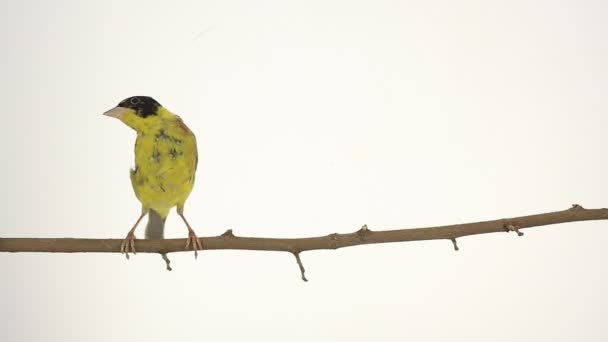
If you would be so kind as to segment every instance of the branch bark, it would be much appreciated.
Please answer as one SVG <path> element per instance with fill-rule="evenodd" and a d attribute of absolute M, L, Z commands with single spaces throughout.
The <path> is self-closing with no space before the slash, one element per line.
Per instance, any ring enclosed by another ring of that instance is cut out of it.
<path fill-rule="evenodd" d="M 367 244 L 429 240 L 453 240 L 465 236 L 490 233 L 516 231 L 527 228 L 571 222 L 597 220 L 608 220 L 608 209 L 585 209 L 579 205 L 573 205 L 570 209 L 556 212 L 479 222 L 422 228 L 375 231 L 370 230 L 366 225 L 356 232 L 341 234 L 335 233 L 324 236 L 304 238 L 263 238 L 235 236 L 230 229 L 220 236 L 200 238 L 204 249 L 209 250 L 227 249 L 289 252 L 296 253 L 313 250 L 334 249 Z M 67 238 L 0 238 L 0 252 L 35 252 L 68 253 L 92 252 L 99 253 L 119 253 L 123 239 L 89 239 Z M 145 240 L 137 239 L 136 246 L 138 253 L 168 253 L 186 251 L 185 247 L 186 239 Z"/>
<path fill-rule="evenodd" d="M 304 280 L 304 269 L 299 254 L 305 251 L 325 249 L 334 249 L 367 244 L 445 239 L 452 242 L 455 250 L 459 250 L 455 239 L 465 236 L 499 232 L 514 232 L 521 236 L 521 229 L 570 222 L 608 219 L 608 209 L 586 209 L 575 203 L 570 209 L 561 211 L 487 221 L 434 227 L 377 231 L 372 231 L 365 225 L 356 232 L 341 234 L 335 233 L 324 236 L 305 238 L 260 238 L 235 236 L 231 229 L 219 236 L 200 238 L 204 249 L 209 250 L 228 249 L 289 252 L 295 256 Z M 123 239 L 87 239 L 65 238 L 0 238 L 0 252 L 36 252 L 69 253 L 89 252 L 104 253 L 119 253 Z M 137 240 L 136 247 L 138 253 L 168 253 L 185 251 L 186 239 L 166 239 L 164 240 Z"/>

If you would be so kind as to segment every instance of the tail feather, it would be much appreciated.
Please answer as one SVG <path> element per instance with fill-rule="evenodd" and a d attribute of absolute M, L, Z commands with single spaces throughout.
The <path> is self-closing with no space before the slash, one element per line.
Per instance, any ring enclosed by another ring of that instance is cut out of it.
<path fill-rule="evenodd" d="M 164 239 L 164 227 L 166 219 L 161 217 L 156 211 L 150 209 L 148 215 L 148 222 L 145 231 L 145 239 Z"/>
<path fill-rule="evenodd" d="M 145 239 L 164 239 L 164 229 L 166 218 L 161 217 L 156 211 L 150 209 L 148 215 L 148 222 L 145 231 Z M 167 270 L 171 271 L 170 262 L 168 258 L 166 253 L 161 253 L 162 258 L 166 263 Z"/>

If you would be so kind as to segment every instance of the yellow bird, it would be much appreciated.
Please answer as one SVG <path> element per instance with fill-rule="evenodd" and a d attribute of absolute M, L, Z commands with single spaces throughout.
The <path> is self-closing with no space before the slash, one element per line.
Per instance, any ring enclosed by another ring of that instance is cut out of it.
<path fill-rule="evenodd" d="M 147 96 L 133 96 L 122 101 L 114 108 L 103 114 L 118 119 L 137 132 L 137 136 L 135 144 L 135 165 L 130 173 L 132 186 L 137 197 L 142 205 L 142 212 L 122 244 L 121 251 L 128 257 L 129 252 L 136 253 L 135 246 L 135 230 L 142 218 L 148 213 L 148 222 L 145 233 L 146 239 L 162 239 L 165 221 L 171 209 L 176 206 L 178 215 L 182 218 L 188 230 L 187 249 L 191 244 L 197 258 L 197 251 L 202 249 L 202 244 L 184 216 L 184 205 L 193 187 L 198 160 L 197 146 L 195 136 L 192 132 L 184 123 L 180 117 L 172 113 L 152 98 Z M 170 271 L 169 262 L 165 254 L 161 253 L 166 262 Z"/>

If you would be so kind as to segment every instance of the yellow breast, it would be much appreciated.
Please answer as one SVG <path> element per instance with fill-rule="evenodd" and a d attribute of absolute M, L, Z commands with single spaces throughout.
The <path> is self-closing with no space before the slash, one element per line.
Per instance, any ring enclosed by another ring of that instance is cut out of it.
<path fill-rule="evenodd" d="M 185 125 L 179 117 L 175 116 L 175 120 L 164 122 L 156 127 L 151 127 L 147 132 L 138 132 L 135 148 L 135 169 L 131 170 L 131 179 L 134 191 L 144 208 L 153 209 L 163 217 L 167 216 L 171 208 L 177 206 L 182 208 L 194 185 L 198 157 L 195 136 Z"/>

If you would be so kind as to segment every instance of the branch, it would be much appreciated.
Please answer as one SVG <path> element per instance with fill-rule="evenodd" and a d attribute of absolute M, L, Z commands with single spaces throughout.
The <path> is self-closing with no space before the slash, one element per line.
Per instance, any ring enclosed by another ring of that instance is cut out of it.
<path fill-rule="evenodd" d="M 367 244 L 429 240 L 450 240 L 457 251 L 456 239 L 464 236 L 500 232 L 514 232 L 522 236 L 520 229 L 570 222 L 597 220 L 608 220 L 608 209 L 586 209 L 575 203 L 570 209 L 556 212 L 479 222 L 424 228 L 372 231 L 365 225 L 356 232 L 343 234 L 336 233 L 324 236 L 305 238 L 260 238 L 235 236 L 230 229 L 220 236 L 200 238 L 205 250 L 227 249 L 289 252 L 295 256 L 301 271 L 302 279 L 306 280 L 303 266 L 299 254 L 305 251 L 327 249 L 334 249 Z M 94 252 L 101 253 L 119 253 L 122 239 L 86 239 L 64 238 L 0 238 L 0 252 L 41 252 L 64 253 Z M 137 253 L 168 253 L 186 251 L 186 239 L 166 239 L 164 240 L 136 240 Z"/>

